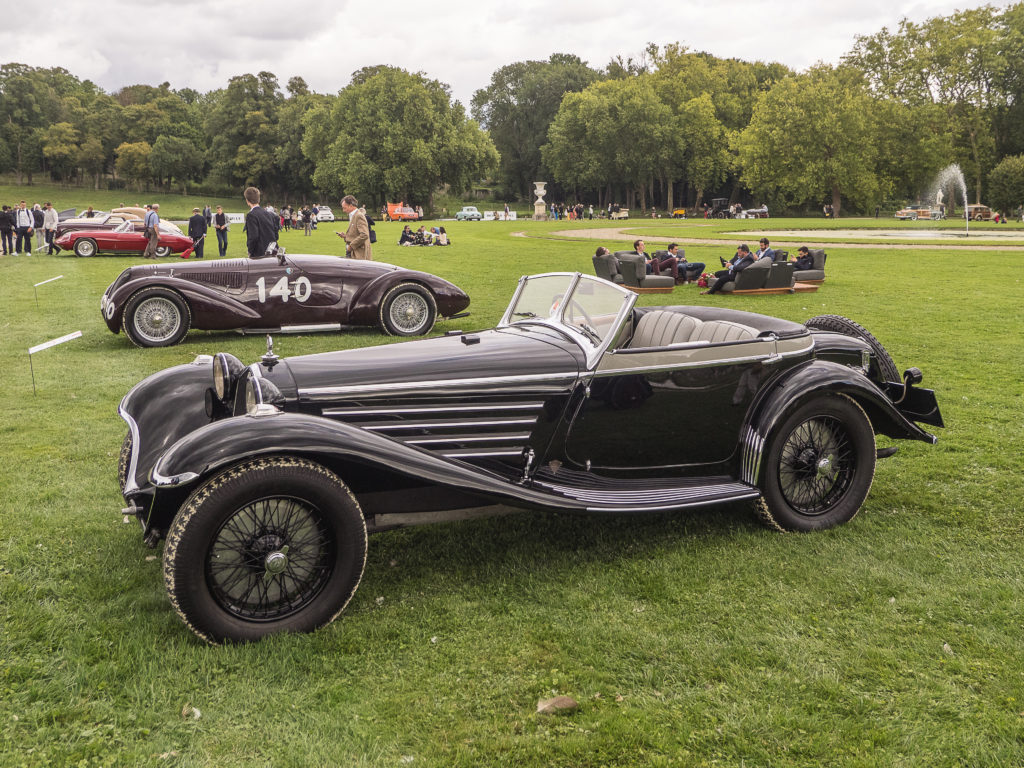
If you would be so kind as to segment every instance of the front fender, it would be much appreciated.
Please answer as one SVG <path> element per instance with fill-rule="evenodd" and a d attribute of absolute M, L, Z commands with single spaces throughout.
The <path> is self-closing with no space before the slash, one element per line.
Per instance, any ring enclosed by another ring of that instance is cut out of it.
<path fill-rule="evenodd" d="M 914 439 L 934 444 L 937 438 L 921 429 L 903 415 L 881 389 L 860 372 L 847 366 L 824 360 L 814 360 L 789 372 L 776 382 L 769 393 L 753 407 L 743 438 L 741 477 L 745 482 L 757 485 L 760 475 L 762 455 L 767 439 L 777 424 L 794 408 L 823 393 L 848 395 L 860 405 L 868 416 L 875 432 L 896 439 Z"/>
<path fill-rule="evenodd" d="M 298 455 L 334 467 L 348 466 L 380 469 L 429 484 L 453 488 L 516 506 L 583 510 L 586 506 L 560 498 L 556 501 L 548 494 L 523 486 L 483 469 L 447 459 L 342 422 L 316 416 L 281 412 L 271 415 L 247 415 L 216 421 L 187 434 L 167 449 L 154 465 L 150 478 L 159 493 L 161 489 L 191 489 L 218 471 L 242 460 L 268 455 Z"/>
<path fill-rule="evenodd" d="M 429 290 L 435 298 L 439 317 L 448 317 L 465 309 L 470 303 L 468 295 L 455 285 L 444 279 L 428 273 L 406 270 L 400 270 L 383 274 L 362 286 L 351 300 L 349 311 L 349 322 L 353 324 L 374 325 L 378 322 L 380 303 L 389 289 L 402 282 L 410 282 L 418 284 Z"/>
<path fill-rule="evenodd" d="M 124 308 L 132 295 L 144 288 L 167 288 L 181 294 L 189 304 L 193 327 L 205 330 L 226 330 L 241 327 L 260 319 L 260 314 L 241 302 L 213 288 L 176 277 L 161 277 L 157 279 L 147 276 L 131 280 L 118 288 L 108 299 L 105 319 L 112 332 L 117 333 L 121 330 Z"/>
<path fill-rule="evenodd" d="M 205 390 L 212 385 L 212 357 L 200 354 L 193 362 L 162 370 L 141 381 L 126 394 L 119 405 L 118 412 L 128 425 L 132 440 L 132 453 L 130 458 L 124 494 L 127 499 L 141 492 L 150 491 L 148 478 L 152 467 L 158 458 L 179 439 L 193 432 L 211 421 L 205 410 Z"/>

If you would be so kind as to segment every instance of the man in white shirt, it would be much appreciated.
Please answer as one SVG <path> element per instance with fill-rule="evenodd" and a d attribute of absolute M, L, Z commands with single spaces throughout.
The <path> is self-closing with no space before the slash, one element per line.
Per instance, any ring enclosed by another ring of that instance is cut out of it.
<path fill-rule="evenodd" d="M 45 242 L 48 247 L 47 254 L 54 255 L 57 249 L 54 243 L 55 230 L 59 222 L 58 214 L 50 202 L 46 202 L 44 208 L 44 224 Z"/>

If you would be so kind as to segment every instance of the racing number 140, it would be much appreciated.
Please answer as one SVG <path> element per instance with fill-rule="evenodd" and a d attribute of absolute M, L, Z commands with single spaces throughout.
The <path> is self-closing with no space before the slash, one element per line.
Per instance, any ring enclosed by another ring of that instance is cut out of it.
<path fill-rule="evenodd" d="M 269 289 L 269 297 L 280 296 L 283 302 L 287 302 L 289 297 L 293 297 L 300 303 L 305 302 L 311 294 L 311 284 L 309 279 L 304 276 L 297 278 L 292 285 L 294 292 L 290 288 L 287 277 L 283 276 Z M 261 276 L 256 282 L 258 290 L 258 299 L 260 303 L 265 303 L 268 295 L 265 278 Z"/>

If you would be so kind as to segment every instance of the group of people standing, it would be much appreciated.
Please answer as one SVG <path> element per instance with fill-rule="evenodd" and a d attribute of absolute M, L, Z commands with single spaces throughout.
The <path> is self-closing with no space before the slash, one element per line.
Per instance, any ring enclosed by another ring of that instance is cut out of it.
<path fill-rule="evenodd" d="M 592 220 L 594 211 L 592 203 L 587 209 L 580 201 L 573 205 L 568 206 L 564 203 L 550 203 L 551 218 L 554 220 L 566 219 L 571 220 L 583 220 L 586 215 Z M 506 214 L 508 207 L 506 204 Z"/>
<path fill-rule="evenodd" d="M 15 208 L 4 204 L 0 210 L 0 241 L 3 255 L 18 254 L 30 254 L 33 249 L 32 243 L 34 234 L 37 250 L 47 246 L 48 256 L 60 250 L 54 245 L 54 235 L 59 220 L 57 212 L 49 201 L 42 205 L 37 203 L 30 207 L 22 200 Z"/>
<path fill-rule="evenodd" d="M 280 219 L 280 226 L 286 231 L 302 228 L 305 236 L 310 236 L 312 231 L 316 230 L 319 213 L 319 207 L 306 205 L 297 210 L 289 204 L 280 209 L 279 213 Z"/>

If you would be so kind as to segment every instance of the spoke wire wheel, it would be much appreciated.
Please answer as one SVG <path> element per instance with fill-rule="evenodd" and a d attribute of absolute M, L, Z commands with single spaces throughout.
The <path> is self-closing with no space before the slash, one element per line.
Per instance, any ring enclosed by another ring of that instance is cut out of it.
<path fill-rule="evenodd" d="M 305 500 L 292 497 L 267 497 L 244 505 L 229 516 L 215 535 L 206 558 L 205 576 L 213 598 L 224 611 L 241 619 L 260 622 L 282 619 L 303 609 L 319 595 L 331 574 L 336 556 L 333 538 L 320 510 Z"/>
<path fill-rule="evenodd" d="M 866 414 L 855 401 L 844 395 L 824 393 L 791 411 L 773 431 L 766 445 L 760 485 L 765 503 L 757 514 L 770 527 L 793 531 L 808 531 L 829 528 L 846 522 L 856 515 L 867 496 L 873 480 L 876 454 L 873 428 Z"/>
<path fill-rule="evenodd" d="M 191 315 L 187 304 L 181 296 L 172 290 L 156 287 L 142 290 L 131 297 L 125 305 L 123 317 L 123 325 L 126 335 L 139 347 L 160 347 L 171 346 L 181 341 L 187 332 L 191 323 Z"/>
<path fill-rule="evenodd" d="M 402 283 L 389 290 L 382 301 L 380 314 L 381 324 L 385 331 L 392 335 L 401 336 L 423 335 L 433 327 L 436 319 L 436 303 L 430 292 L 422 286 L 411 283 Z"/>
<path fill-rule="evenodd" d="M 251 642 L 277 632 L 309 632 L 331 622 L 344 610 L 359 584 L 366 562 L 367 532 L 361 508 L 347 487 L 336 475 L 322 465 L 296 457 L 280 456 L 251 459 L 229 468 L 203 483 L 182 505 L 168 531 L 163 558 L 164 581 L 172 605 L 189 628 L 207 642 Z"/>
<path fill-rule="evenodd" d="M 177 307 L 168 299 L 164 297 L 151 297 L 140 302 L 136 309 L 132 319 L 132 324 L 136 333 L 146 341 L 156 344 L 163 342 L 175 332 L 182 319 Z"/>
<path fill-rule="evenodd" d="M 780 490 L 789 505 L 802 515 L 817 516 L 826 511 L 847 492 L 856 473 L 856 457 L 844 425 L 833 417 L 815 417 L 804 422 L 791 432 L 783 445 L 778 469 Z"/>
<path fill-rule="evenodd" d="M 90 257 L 95 255 L 97 251 L 97 247 L 95 241 L 87 238 L 77 240 L 73 249 L 75 254 L 80 257 Z"/>

